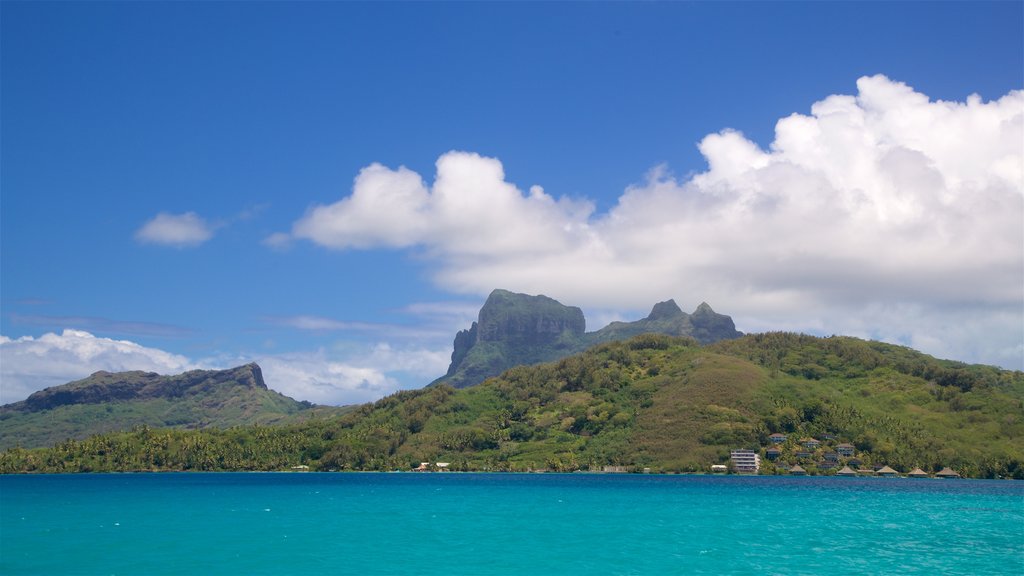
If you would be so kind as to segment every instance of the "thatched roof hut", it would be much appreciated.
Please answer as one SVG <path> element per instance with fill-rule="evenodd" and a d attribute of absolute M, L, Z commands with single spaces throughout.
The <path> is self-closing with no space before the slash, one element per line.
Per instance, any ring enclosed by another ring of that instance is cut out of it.
<path fill-rule="evenodd" d="M 908 477 L 913 478 L 929 478 L 929 474 L 925 472 L 919 468 L 914 468 L 909 474 L 908 472 Z"/>
<path fill-rule="evenodd" d="M 940 472 L 936 473 L 936 477 L 943 478 L 960 478 L 960 475 L 955 471 L 948 467 L 944 467 Z"/>
<path fill-rule="evenodd" d="M 884 467 L 880 469 L 875 473 L 879 476 L 888 477 L 895 477 L 900 476 L 898 472 L 892 468 L 888 466 L 884 466 Z"/>
<path fill-rule="evenodd" d="M 857 472 L 848 466 L 845 466 L 837 472 L 836 475 L 841 476 L 852 477 L 857 475 Z"/>
<path fill-rule="evenodd" d="M 799 465 L 795 465 L 788 471 L 792 475 L 806 475 L 806 470 L 800 466 Z"/>

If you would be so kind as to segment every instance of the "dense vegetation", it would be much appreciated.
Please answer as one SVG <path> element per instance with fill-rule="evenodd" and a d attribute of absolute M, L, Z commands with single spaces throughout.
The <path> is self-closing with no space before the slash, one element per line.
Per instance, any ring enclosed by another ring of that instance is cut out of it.
<path fill-rule="evenodd" d="M 938 360 L 906 348 L 842 337 L 820 338 L 773 332 L 704 346 L 691 339 L 648 334 L 625 341 L 601 344 L 582 354 L 544 365 L 516 367 L 475 387 L 459 390 L 443 385 L 401 392 L 337 417 L 278 427 L 255 426 L 205 431 L 137 429 L 34 450 L 14 449 L 0 454 L 0 471 L 201 470 L 281 470 L 303 465 L 315 470 L 407 470 L 423 462 L 449 462 L 455 470 L 594 470 L 610 465 L 655 471 L 706 471 L 711 464 L 728 462 L 730 448 L 750 448 L 764 452 L 772 432 L 788 433 L 787 464 L 799 463 L 813 474 L 834 443 L 853 443 L 860 466 L 887 464 L 905 473 L 916 466 L 932 472 L 948 465 L 967 476 L 1024 478 L 1024 373 Z M 791 457 L 793 444 L 803 437 L 827 438 L 825 446 L 802 458 Z M 769 462 L 764 471 L 772 473 L 777 467 Z"/>

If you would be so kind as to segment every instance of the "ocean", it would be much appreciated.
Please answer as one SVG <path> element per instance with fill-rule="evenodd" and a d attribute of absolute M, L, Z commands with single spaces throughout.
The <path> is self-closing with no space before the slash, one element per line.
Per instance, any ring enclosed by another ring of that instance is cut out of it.
<path fill-rule="evenodd" d="M 160 575 L 165 574 L 468 574 L 1024 574 L 1024 482 L 964 480 L 592 474 L 328 473 L 163 473 L 0 476 L 0 574 Z"/>

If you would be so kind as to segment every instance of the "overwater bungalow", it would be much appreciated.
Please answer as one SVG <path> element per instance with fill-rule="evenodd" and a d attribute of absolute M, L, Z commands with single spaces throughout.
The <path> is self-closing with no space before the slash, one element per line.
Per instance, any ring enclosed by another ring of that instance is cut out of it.
<path fill-rule="evenodd" d="M 925 472 L 919 468 L 914 468 L 907 476 L 910 478 L 930 478 L 929 474 Z"/>
<path fill-rule="evenodd" d="M 877 471 L 876 475 L 883 477 L 898 477 L 900 473 L 888 466 L 885 466 Z"/>
<path fill-rule="evenodd" d="M 849 477 L 853 477 L 857 475 L 857 472 L 848 466 L 843 466 L 843 468 L 839 470 L 836 474 L 838 476 Z"/>
<path fill-rule="evenodd" d="M 949 479 L 952 478 L 960 478 L 960 475 L 955 471 L 948 467 L 944 467 L 941 471 L 935 474 L 936 477 Z"/>

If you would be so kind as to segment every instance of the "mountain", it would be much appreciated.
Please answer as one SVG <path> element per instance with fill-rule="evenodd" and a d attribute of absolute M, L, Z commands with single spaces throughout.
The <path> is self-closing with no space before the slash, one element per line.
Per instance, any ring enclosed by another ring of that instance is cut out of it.
<path fill-rule="evenodd" d="M 712 464 L 728 463 L 731 449 L 744 448 L 761 453 L 764 473 L 775 473 L 797 463 L 811 474 L 834 473 L 830 457 L 855 468 L 887 465 L 905 473 L 916 467 L 932 472 L 948 466 L 970 477 L 1024 477 L 1024 373 L 936 359 L 904 347 L 844 337 L 824 338 L 769 332 L 700 346 L 694 339 L 652 334 L 600 344 L 582 353 L 550 363 L 518 367 L 465 390 L 442 385 L 398 393 L 339 416 L 278 426 L 193 430 L 138 430 L 104 435 L 47 449 L 0 451 L 0 472 L 135 470 L 281 470 L 303 465 L 315 470 L 408 470 L 424 462 L 446 462 L 456 470 L 601 470 L 605 465 L 657 472 L 707 471 Z M 814 438 L 822 444 L 805 454 L 801 441 Z M 775 462 L 768 460 L 769 447 L 783 452 Z M 787 435 L 783 443 L 773 444 L 775 432 Z M 840 444 L 854 453 L 839 454 Z"/>
<path fill-rule="evenodd" d="M 691 316 L 683 312 L 673 300 L 657 303 L 646 318 L 632 322 L 615 322 L 595 332 L 587 333 L 584 315 L 578 307 L 566 306 L 546 296 L 534 296 L 497 289 L 490 294 L 479 314 L 478 321 L 456 335 L 451 363 L 446 374 L 434 381 L 432 385 L 444 383 L 459 388 L 475 385 L 512 367 L 556 360 L 582 351 L 598 343 L 621 340 L 645 333 L 657 333 L 675 336 L 689 336 L 704 344 L 741 336 L 730 317 L 715 313 L 708 304 L 702 303 Z"/>
<path fill-rule="evenodd" d="M 228 370 L 196 370 L 173 376 L 137 371 L 114 373 L 99 371 L 84 379 L 34 392 L 24 401 L 0 406 L 0 449 L 16 446 L 29 447 L 49 445 L 67 438 L 81 439 L 96 434 L 140 426 L 193 428 L 224 427 L 251 424 L 274 424 L 333 411 L 331 409 L 297 401 L 268 389 L 259 366 L 254 363 Z"/>

